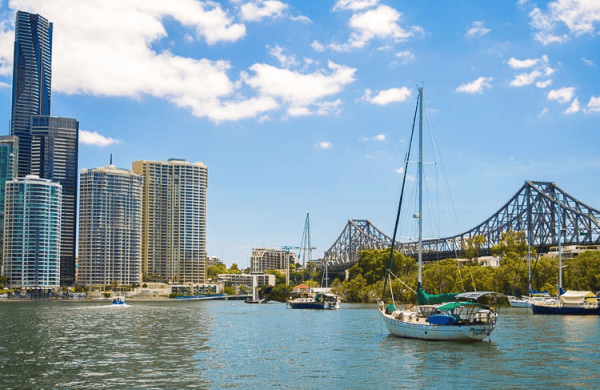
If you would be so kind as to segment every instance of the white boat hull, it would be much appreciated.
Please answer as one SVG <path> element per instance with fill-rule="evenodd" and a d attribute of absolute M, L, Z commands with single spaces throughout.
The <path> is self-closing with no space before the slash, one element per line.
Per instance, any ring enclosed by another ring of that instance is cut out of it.
<path fill-rule="evenodd" d="M 530 308 L 532 304 L 529 301 L 525 300 L 513 300 L 509 299 L 509 303 L 511 307 L 528 308 Z"/>
<path fill-rule="evenodd" d="M 394 336 L 404 338 L 438 341 L 451 341 L 468 342 L 481 341 L 489 337 L 495 327 L 495 322 L 486 324 L 464 325 L 439 325 L 431 324 L 425 321 L 423 323 L 405 322 L 394 318 L 393 315 L 388 315 L 380 311 L 380 314 L 389 332 Z"/>

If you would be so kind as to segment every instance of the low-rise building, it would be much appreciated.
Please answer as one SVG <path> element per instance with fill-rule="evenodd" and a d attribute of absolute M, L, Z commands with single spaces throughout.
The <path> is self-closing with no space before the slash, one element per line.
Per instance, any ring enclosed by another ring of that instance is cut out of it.
<path fill-rule="evenodd" d="M 225 285 L 235 287 L 244 286 L 251 287 L 253 277 L 255 277 L 257 285 L 260 286 L 266 285 L 271 286 L 275 286 L 276 282 L 276 276 L 271 274 L 265 274 L 253 273 L 251 274 L 218 274 L 218 281 Z"/>
<path fill-rule="evenodd" d="M 295 264 L 297 261 L 297 254 L 286 249 L 270 248 L 253 248 L 250 260 L 251 264 L 251 273 L 263 273 L 268 270 L 276 270 L 281 272 L 286 275 L 286 284 L 289 284 L 289 268 L 290 264 Z"/>

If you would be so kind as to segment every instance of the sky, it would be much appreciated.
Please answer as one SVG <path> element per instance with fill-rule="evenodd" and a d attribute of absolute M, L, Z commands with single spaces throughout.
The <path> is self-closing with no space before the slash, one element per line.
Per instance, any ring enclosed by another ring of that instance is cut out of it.
<path fill-rule="evenodd" d="M 483 222 L 506 204 L 527 180 L 551 181 L 589 206 L 600 209 L 600 4 L 597 0 L 491 1 L 293 0 L 235 0 L 223 1 L 177 0 L 0 0 L 0 135 L 9 134 L 15 13 L 20 10 L 42 15 L 54 24 L 52 63 L 52 116 L 75 118 L 80 122 L 79 169 L 107 166 L 112 153 L 114 166 L 131 169 L 132 161 L 179 158 L 207 164 L 209 171 L 207 202 L 207 254 L 247 268 L 252 247 L 300 246 L 307 212 L 315 259 L 334 244 L 349 219 L 367 219 L 390 236 L 393 230 L 404 164 L 419 86 L 424 86 L 427 128 L 439 150 L 435 171 L 443 171 L 455 222 L 431 234 L 441 237 L 459 234 Z"/>

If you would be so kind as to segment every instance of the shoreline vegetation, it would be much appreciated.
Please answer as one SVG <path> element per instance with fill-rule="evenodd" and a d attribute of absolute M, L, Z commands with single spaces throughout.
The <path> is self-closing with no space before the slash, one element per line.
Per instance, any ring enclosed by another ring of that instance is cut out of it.
<path fill-rule="evenodd" d="M 455 259 L 448 259 L 428 263 L 423 266 L 423 285 L 429 294 L 439 294 L 472 291 L 493 291 L 516 296 L 529 295 L 529 281 L 528 250 L 524 232 L 509 232 L 503 233 L 500 243 L 491 249 L 492 255 L 500 258 L 500 266 L 496 268 L 481 265 L 477 262 L 478 250 L 476 246 L 469 246 L 465 251 L 468 261 L 460 262 Z M 368 250 L 360 252 L 358 261 L 349 271 L 349 279 L 342 282 L 337 279 L 332 282 L 332 291 L 340 296 L 344 302 L 363 303 L 376 303 L 381 297 L 386 266 L 390 254 L 389 250 Z M 588 251 L 569 259 L 563 259 L 563 286 L 565 290 L 600 291 L 600 252 Z M 391 272 L 399 279 L 392 282 L 393 295 L 396 301 L 402 303 L 412 303 L 416 301 L 417 272 L 417 261 L 394 250 Z M 558 277 L 558 258 L 545 255 L 537 255 L 534 248 L 531 248 L 531 289 L 538 291 L 546 291 L 552 295 L 557 295 Z M 485 238 L 476 237 L 471 244 L 476 241 L 485 242 Z M 388 289 L 386 296 L 391 296 Z"/>
<path fill-rule="evenodd" d="M 502 234 L 500 243 L 491 248 L 492 255 L 500 259 L 499 267 L 488 267 L 478 263 L 479 249 L 485 238 L 480 236 L 473 238 L 466 243 L 462 255 L 466 262 L 451 258 L 423 264 L 423 285 L 429 294 L 439 294 L 472 291 L 494 291 L 509 295 L 520 296 L 529 294 L 529 262 L 531 266 L 531 288 L 537 291 L 546 291 L 553 295 L 557 295 L 558 275 L 558 258 L 546 255 L 538 255 L 534 248 L 528 249 L 524 232 L 510 231 Z M 381 297 L 385 273 L 390 251 L 386 250 L 367 250 L 360 252 L 358 262 L 349 269 L 349 276 L 347 280 L 334 279 L 331 285 L 332 292 L 339 296 L 345 303 L 376 303 Z M 600 251 L 587 251 L 569 259 L 563 259 L 563 289 L 599 292 L 600 288 Z M 412 303 L 416 301 L 417 272 L 417 261 L 394 250 L 391 271 L 396 278 L 391 284 L 394 298 L 398 303 Z M 285 284 L 286 278 L 282 272 L 273 270 L 265 271 L 276 276 L 276 286 L 261 286 L 259 290 L 261 298 L 267 297 L 271 301 L 285 302 L 293 293 L 293 286 L 303 283 L 316 288 L 321 275 L 306 269 L 297 269 L 295 264 L 290 266 L 290 278 L 294 284 Z M 242 273 L 234 263 L 228 271 L 223 263 L 208 268 L 208 276 L 213 277 L 220 273 Z M 128 297 L 127 300 L 140 302 L 177 301 L 174 296 L 158 296 L 154 297 Z M 0 299 L 0 302 L 44 301 L 61 300 L 60 296 L 56 298 L 20 298 Z M 226 286 L 224 292 L 228 295 L 238 295 L 232 286 Z M 61 299 L 67 301 L 103 301 L 87 297 L 82 299 Z M 240 285 L 240 294 L 247 292 L 247 287 Z M 386 297 L 391 293 L 387 290 Z"/>

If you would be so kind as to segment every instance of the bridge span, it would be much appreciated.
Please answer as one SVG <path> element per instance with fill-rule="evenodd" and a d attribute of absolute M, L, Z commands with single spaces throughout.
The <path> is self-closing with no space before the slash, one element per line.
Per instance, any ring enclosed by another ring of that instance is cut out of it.
<path fill-rule="evenodd" d="M 551 182 L 526 181 L 519 191 L 499 210 L 489 218 L 469 231 L 451 237 L 423 240 L 423 261 L 434 261 L 464 255 L 463 244 L 467 240 L 479 235 L 486 237 L 486 241 L 481 247 L 479 256 L 491 255 L 491 248 L 499 243 L 502 233 L 512 230 L 526 232 L 529 242 L 540 253 L 547 253 L 551 247 L 558 245 L 559 231 L 559 218 L 562 231 L 562 245 L 600 245 L 600 211 L 585 204 L 564 191 Z M 370 249 L 388 249 L 391 244 L 391 238 L 376 227 L 368 220 L 360 220 L 350 219 L 333 245 L 325 253 L 320 262 L 321 269 L 327 264 L 329 271 L 335 273 L 349 268 L 357 262 L 359 251 Z M 406 255 L 416 257 L 418 249 L 416 242 L 396 243 L 396 249 Z"/>

